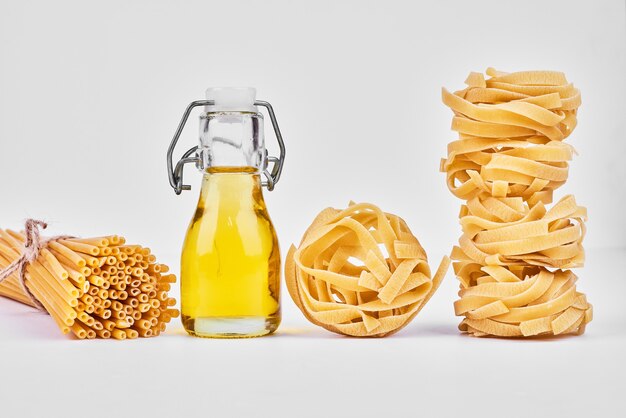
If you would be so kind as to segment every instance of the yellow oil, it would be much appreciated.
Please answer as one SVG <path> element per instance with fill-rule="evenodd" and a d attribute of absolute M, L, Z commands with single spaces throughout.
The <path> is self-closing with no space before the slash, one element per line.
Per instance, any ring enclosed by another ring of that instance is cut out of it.
<path fill-rule="evenodd" d="M 209 169 L 204 175 L 198 206 L 189 227 L 183 248 L 181 264 L 181 299 L 182 321 L 187 332 L 194 336 L 222 338 L 252 337 L 265 335 L 276 331 L 281 319 L 279 298 L 280 284 L 280 254 L 276 234 L 264 202 L 258 170 L 251 167 L 222 167 Z"/>

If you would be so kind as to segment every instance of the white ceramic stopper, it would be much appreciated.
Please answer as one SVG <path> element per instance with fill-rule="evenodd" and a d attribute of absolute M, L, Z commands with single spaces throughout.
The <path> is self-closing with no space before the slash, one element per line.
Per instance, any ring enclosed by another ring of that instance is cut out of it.
<path fill-rule="evenodd" d="M 216 87 L 206 89 L 206 100 L 212 100 L 216 103 L 210 106 L 206 106 L 206 111 L 209 112 L 235 111 L 240 112 L 258 112 L 258 110 L 254 103 L 256 99 L 256 89 L 251 87 Z"/>

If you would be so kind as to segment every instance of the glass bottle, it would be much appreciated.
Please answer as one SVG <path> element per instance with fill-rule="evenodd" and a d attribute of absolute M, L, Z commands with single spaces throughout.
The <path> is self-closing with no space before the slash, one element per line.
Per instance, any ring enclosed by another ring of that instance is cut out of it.
<path fill-rule="evenodd" d="M 207 100 L 194 102 L 189 106 L 168 153 L 170 180 L 177 193 L 189 187 L 182 185 L 182 168 L 185 163 L 194 162 L 203 173 L 202 187 L 196 210 L 188 229 L 181 257 L 181 308 L 183 325 L 189 334 L 201 337 L 225 338 L 262 336 L 274 332 L 280 324 L 280 255 L 277 237 L 263 198 L 262 185 L 272 190 L 279 178 L 284 158 L 284 147 L 272 109 L 268 103 L 255 100 L 255 90 L 251 88 L 215 88 L 207 90 Z M 200 145 L 189 150 L 178 163 L 175 170 L 171 170 L 171 153 L 191 109 L 202 104 L 206 107 L 200 118 Z M 263 115 L 257 110 L 259 105 L 268 108 L 281 148 L 281 159 L 267 156 L 264 142 Z M 268 161 L 273 163 L 272 171 L 268 171 Z"/>

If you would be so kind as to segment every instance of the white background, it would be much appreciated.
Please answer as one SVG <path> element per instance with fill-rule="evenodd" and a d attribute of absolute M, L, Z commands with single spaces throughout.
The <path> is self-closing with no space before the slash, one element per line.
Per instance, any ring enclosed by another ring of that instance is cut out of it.
<path fill-rule="evenodd" d="M 623 396 L 625 333 L 621 301 L 625 293 L 626 201 L 625 129 L 626 9 L 623 1 L 448 1 L 444 2 L 316 1 L 306 5 L 287 1 L 0 1 L 0 227 L 18 229 L 26 217 L 43 218 L 52 224 L 49 232 L 93 236 L 116 233 L 149 247 L 177 273 L 179 248 L 196 203 L 200 174 L 190 167 L 185 176 L 194 189 L 176 197 L 167 182 L 165 152 L 184 108 L 190 101 L 202 98 L 206 86 L 255 85 L 259 98 L 273 103 L 287 146 L 287 162 L 276 191 L 264 194 L 285 254 L 321 208 L 345 206 L 349 200 L 370 201 L 405 218 L 429 254 L 433 268 L 456 240 L 460 230 L 456 219 L 461 202 L 449 193 L 438 164 L 454 134 L 449 129 L 452 113 L 440 103 L 440 88 L 460 89 L 469 71 L 547 69 L 561 70 L 583 91 L 578 128 L 568 140 L 578 151 L 566 185 L 557 191 L 557 198 L 571 192 L 589 209 L 587 267 L 579 272 L 579 287 L 595 306 L 596 317 L 584 337 L 530 342 L 474 339 L 458 335 L 452 309 L 457 284 L 452 273 L 422 314 L 402 334 L 381 341 L 338 338 L 307 324 L 284 292 L 284 325 L 275 337 L 245 341 L 196 340 L 185 336 L 178 323 L 160 338 L 133 342 L 73 341 L 59 335 L 50 319 L 10 301 L 0 300 L 0 399 L 0 416 L 61 416 L 60 404 L 70 416 L 91 403 L 97 416 L 145 411 L 154 416 L 185 411 L 185 416 L 292 416 L 352 414 L 457 412 L 495 414 L 603 412 L 608 417 L 625 408 Z M 197 143 L 197 119 L 194 114 L 181 141 L 180 153 Z M 266 125 L 268 149 L 277 152 L 270 124 Z"/>

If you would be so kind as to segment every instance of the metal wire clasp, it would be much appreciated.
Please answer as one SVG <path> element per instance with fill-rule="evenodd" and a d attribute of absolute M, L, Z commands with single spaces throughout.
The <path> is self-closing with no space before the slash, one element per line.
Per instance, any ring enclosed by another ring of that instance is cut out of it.
<path fill-rule="evenodd" d="M 214 100 L 198 100 L 190 103 L 184 113 L 169 146 L 167 153 L 167 166 L 170 185 L 178 196 L 184 190 L 190 190 L 192 186 L 183 184 L 183 171 L 185 164 L 192 163 L 199 165 L 201 161 L 200 157 L 197 153 L 198 146 L 194 146 L 185 152 L 175 166 L 173 164 L 173 154 L 178 141 L 192 110 L 196 107 L 214 105 Z M 280 150 L 280 157 L 267 156 L 267 149 L 266 152 L 266 163 L 263 169 L 263 173 L 266 178 L 262 183 L 268 190 L 272 191 L 280 178 L 284 162 L 286 152 L 284 142 L 271 104 L 265 101 L 256 100 L 253 105 L 265 107 L 270 117 Z M 272 163 L 271 170 L 268 170 L 268 163 Z"/>

